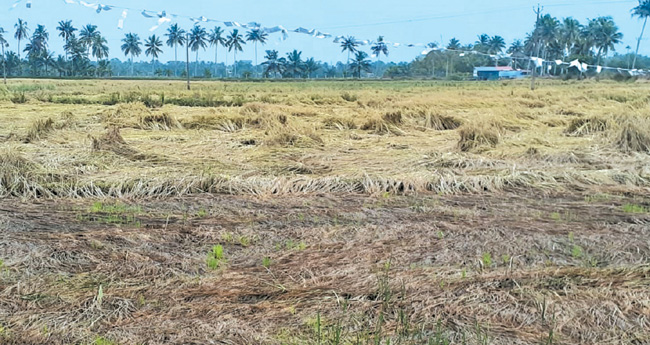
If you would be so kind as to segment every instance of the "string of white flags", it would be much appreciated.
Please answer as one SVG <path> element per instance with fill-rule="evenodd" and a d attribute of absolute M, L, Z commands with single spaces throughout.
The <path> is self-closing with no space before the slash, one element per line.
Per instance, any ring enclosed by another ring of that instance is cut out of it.
<path fill-rule="evenodd" d="M 161 27 L 179 18 L 187 19 L 195 24 L 202 23 L 220 23 L 227 27 L 260 30 L 268 34 L 280 33 L 280 40 L 285 41 L 291 32 L 310 36 L 317 39 L 324 39 L 333 38 L 333 43 L 338 44 L 346 40 L 346 36 L 337 36 L 314 29 L 300 27 L 293 29 L 288 29 L 280 25 L 266 28 L 257 22 L 242 23 L 235 21 L 228 21 L 213 19 L 202 15 L 193 17 L 174 14 L 164 11 L 157 11 L 124 7 L 101 3 L 92 3 L 82 0 L 62 0 L 65 4 L 82 6 L 94 10 L 97 14 L 114 10 L 121 11 L 117 23 L 117 28 L 123 30 L 130 13 L 134 13 L 141 18 L 152 21 L 152 25 L 149 30 L 151 32 L 155 31 Z M 538 68 L 546 67 L 549 71 L 555 66 L 561 66 L 576 67 L 582 74 L 590 69 L 600 73 L 605 70 L 614 70 L 620 73 L 626 72 L 632 75 L 644 75 L 650 73 L 648 70 L 618 68 L 587 64 L 578 60 L 567 62 L 560 60 L 547 60 L 537 57 L 516 57 L 511 54 L 502 53 L 496 54 L 489 54 L 475 51 L 430 47 L 424 43 L 403 43 L 387 41 L 382 41 L 390 48 L 426 48 L 421 55 L 426 55 L 433 51 L 454 51 L 461 57 L 471 55 L 479 55 L 486 56 L 497 60 L 501 59 L 524 60 L 529 61 Z M 13 10 L 23 2 L 28 10 L 33 7 L 32 0 L 15 0 L 9 10 Z M 375 45 L 376 41 L 355 39 L 354 44 L 361 46 Z"/>
<path fill-rule="evenodd" d="M 627 73 L 633 76 L 637 76 L 650 74 L 650 70 L 636 69 L 630 69 L 597 65 L 589 64 L 582 62 L 577 59 L 567 62 L 560 59 L 552 60 L 547 60 L 537 57 L 517 57 L 512 54 L 506 53 L 492 54 L 475 51 L 471 51 L 455 49 L 441 48 L 436 47 L 434 48 L 427 48 L 420 54 L 427 55 L 433 51 L 450 51 L 458 54 L 459 57 L 463 57 L 471 55 L 477 55 L 486 56 L 496 60 L 520 60 L 526 63 L 530 61 L 536 68 L 546 69 L 548 72 L 557 66 L 568 67 L 568 68 L 575 67 L 579 72 L 584 73 L 590 70 L 594 71 L 599 74 L 606 70 L 615 71 L 619 73 Z"/>

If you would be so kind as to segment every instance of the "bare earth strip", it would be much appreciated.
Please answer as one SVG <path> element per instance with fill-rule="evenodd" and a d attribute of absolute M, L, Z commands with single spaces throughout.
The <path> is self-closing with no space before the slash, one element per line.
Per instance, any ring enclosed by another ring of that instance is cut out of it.
<path fill-rule="evenodd" d="M 141 203 L 132 220 L 121 224 L 103 224 L 104 212 L 94 212 L 92 203 L 78 201 L 26 203 L 2 202 L 0 252 L 9 268 L 2 271 L 0 309 L 10 344 L 91 342 L 97 334 L 127 344 L 148 343 L 316 343 L 314 321 L 320 313 L 324 335 L 340 320 L 346 333 L 368 331 L 370 340 L 377 332 L 378 315 L 382 314 L 385 337 L 404 331 L 403 342 L 414 343 L 421 332 L 433 338 L 437 330 L 451 340 L 479 343 L 483 331 L 491 344 L 543 343 L 551 331 L 555 343 L 645 343 L 648 339 L 650 304 L 650 216 L 623 213 L 624 198 L 588 203 L 577 197 L 532 198 L 508 194 L 495 196 L 413 197 L 306 196 L 301 198 L 197 197 Z M 213 272 L 206 267 L 206 256 L 213 244 L 223 244 L 226 262 Z M 98 302 L 98 287 L 102 286 L 103 298 Z M 264 257 L 270 258 L 270 265 L 263 266 Z"/>

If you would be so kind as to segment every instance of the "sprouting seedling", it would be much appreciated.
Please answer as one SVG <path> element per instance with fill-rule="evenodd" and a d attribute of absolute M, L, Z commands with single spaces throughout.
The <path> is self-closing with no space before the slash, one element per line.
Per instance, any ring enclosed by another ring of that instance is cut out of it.
<path fill-rule="evenodd" d="M 271 265 L 271 259 L 268 257 L 264 257 L 263 260 L 262 264 L 263 266 L 264 267 L 268 269 Z"/>
<path fill-rule="evenodd" d="M 213 270 L 218 268 L 222 265 L 225 260 L 223 246 L 221 245 L 217 245 L 213 246 L 212 250 L 208 255 L 208 257 L 206 261 L 208 268 L 213 269 Z"/>
<path fill-rule="evenodd" d="M 482 258 L 482 262 L 485 268 L 486 267 L 491 267 L 492 265 L 492 258 L 490 253 L 488 252 L 487 252 L 483 254 Z"/>

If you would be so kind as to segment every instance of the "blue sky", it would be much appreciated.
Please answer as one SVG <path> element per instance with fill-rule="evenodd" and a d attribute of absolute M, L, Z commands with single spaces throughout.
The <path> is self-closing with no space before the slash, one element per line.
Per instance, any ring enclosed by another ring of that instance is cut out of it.
<path fill-rule="evenodd" d="M 292 0 L 263 1 L 259 0 L 216 1 L 182 0 L 100 0 L 101 3 L 123 7 L 161 11 L 186 16 L 203 16 L 217 20 L 245 22 L 255 21 L 269 27 L 281 25 L 289 29 L 301 26 L 337 35 L 352 35 L 359 39 L 374 39 L 381 34 L 389 41 L 409 43 L 446 42 L 454 36 L 464 43 L 474 43 L 478 34 L 501 35 L 509 43 L 531 30 L 535 16 L 532 9 L 539 1 L 517 0 L 503 0 L 496 2 L 481 0 L 458 0 L 450 1 L 428 0 L 330 0 L 326 1 Z M 142 38 L 152 34 L 164 35 L 166 25 L 151 33 L 149 29 L 155 24 L 155 19 L 147 19 L 134 10 L 129 11 L 123 31 L 118 30 L 116 26 L 122 10 L 116 9 L 98 14 L 94 10 L 78 5 L 65 4 L 63 0 L 32 0 L 32 9 L 26 9 L 25 0 L 13 10 L 8 10 L 16 0 L 0 0 L 0 26 L 10 33 L 10 50 L 16 50 L 16 42 L 13 38 L 13 26 L 18 17 L 26 20 L 31 31 L 37 24 L 44 24 L 50 33 L 51 41 L 50 46 L 58 53 L 62 53 L 62 42 L 55 30 L 58 20 L 71 19 L 76 28 L 88 23 L 95 24 L 108 40 L 111 57 L 124 57 L 119 48 L 121 39 L 126 32 L 135 32 Z M 560 18 L 570 16 L 582 21 L 603 15 L 612 16 L 624 35 L 624 42 L 616 50 L 624 53 L 626 44 L 634 47 L 642 25 L 641 21 L 630 16 L 630 9 L 637 4 L 637 0 L 550 0 L 541 2 L 545 12 Z M 329 39 L 318 39 L 293 32 L 286 41 L 280 41 L 278 34 L 272 35 L 266 46 L 257 48 L 261 63 L 264 49 L 275 49 L 283 53 L 295 49 L 303 51 L 303 57 L 313 57 L 324 62 L 337 62 L 346 58 L 338 46 Z M 390 51 L 389 59 L 395 61 L 411 61 L 422 49 L 416 48 L 397 48 Z M 253 46 L 248 44 L 243 54 L 238 54 L 238 60 L 254 60 Z M 650 55 L 650 40 L 643 39 L 640 52 Z M 175 20 L 188 30 L 193 24 L 189 19 L 180 17 Z M 201 59 L 214 60 L 214 50 L 199 53 Z M 167 47 L 161 61 L 173 59 L 173 50 Z M 221 49 L 218 61 L 225 61 L 225 49 Z M 219 24 L 204 23 L 209 28 Z M 228 60 L 233 61 L 230 53 Z"/>

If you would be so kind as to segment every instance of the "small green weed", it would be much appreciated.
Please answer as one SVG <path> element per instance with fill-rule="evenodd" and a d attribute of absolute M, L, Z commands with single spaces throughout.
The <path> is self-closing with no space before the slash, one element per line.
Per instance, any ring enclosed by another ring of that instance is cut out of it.
<path fill-rule="evenodd" d="M 492 266 L 492 258 L 491 254 L 486 252 L 482 256 L 482 263 L 484 268 L 488 268 Z"/>
<path fill-rule="evenodd" d="M 115 342 L 103 337 L 96 337 L 93 342 L 92 344 L 95 345 L 117 345 L 119 344 Z"/>
<path fill-rule="evenodd" d="M 221 267 L 225 264 L 226 260 L 224 254 L 224 250 L 222 244 L 213 246 L 211 251 L 208 255 L 206 262 L 209 269 L 215 270 Z"/>
<path fill-rule="evenodd" d="M 572 247 L 571 252 L 571 256 L 574 258 L 581 258 L 583 255 L 583 248 L 579 246 L 574 244 Z"/>
<path fill-rule="evenodd" d="M 628 213 L 637 214 L 648 213 L 650 212 L 650 208 L 646 207 L 642 205 L 634 204 L 626 204 L 624 205 L 623 206 L 623 212 Z"/>
<path fill-rule="evenodd" d="M 268 257 L 264 257 L 262 263 L 263 267 L 264 267 L 268 269 L 270 268 L 271 264 L 271 259 Z"/>

